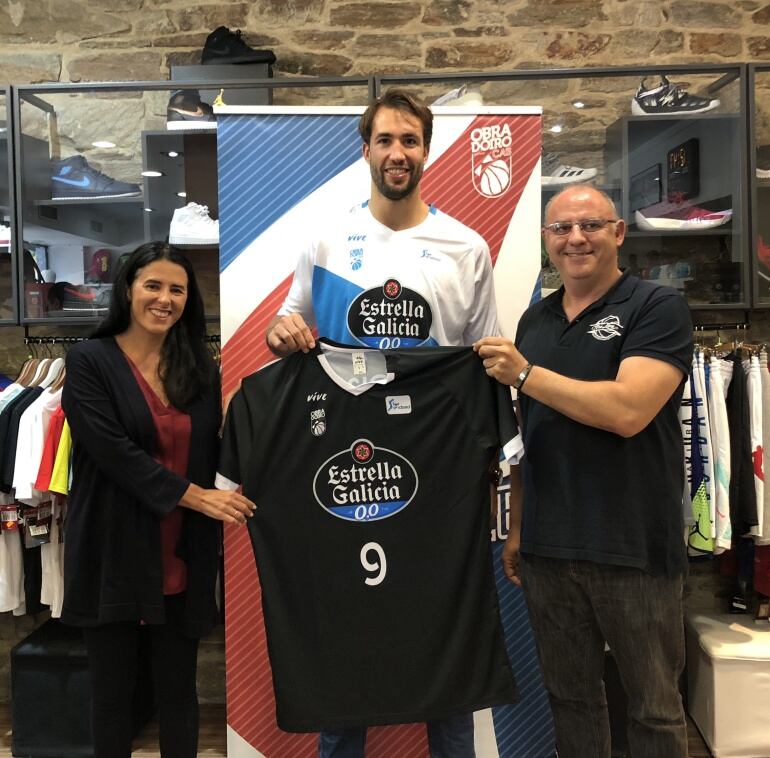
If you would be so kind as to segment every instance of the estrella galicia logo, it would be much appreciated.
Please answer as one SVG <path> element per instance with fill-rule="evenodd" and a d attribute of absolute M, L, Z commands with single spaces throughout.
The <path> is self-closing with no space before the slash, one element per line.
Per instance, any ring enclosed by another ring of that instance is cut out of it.
<path fill-rule="evenodd" d="M 397 279 L 390 278 L 380 287 L 364 291 L 350 305 L 347 316 L 348 327 L 352 335 L 364 345 L 382 349 L 419 346 L 429 339 L 432 322 L 432 314 L 430 306 L 426 299 L 416 291 L 403 287 Z"/>
<path fill-rule="evenodd" d="M 590 328 L 587 333 L 592 335 L 596 340 L 607 341 L 613 338 L 621 336 L 621 332 L 623 327 L 620 323 L 619 317 L 615 315 L 609 315 L 590 325 Z"/>
<path fill-rule="evenodd" d="M 417 472 L 409 461 L 397 452 L 384 448 L 375 447 L 368 439 L 358 439 L 348 449 L 340 451 L 325 461 L 317 471 L 313 481 L 314 496 L 321 507 L 335 517 L 354 522 L 364 522 L 380 520 L 394 515 L 405 509 L 415 496 L 418 488 Z"/>

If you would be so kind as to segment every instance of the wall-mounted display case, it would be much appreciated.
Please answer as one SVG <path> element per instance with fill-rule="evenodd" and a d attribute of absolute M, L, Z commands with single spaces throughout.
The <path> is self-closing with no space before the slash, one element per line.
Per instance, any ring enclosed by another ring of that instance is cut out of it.
<path fill-rule="evenodd" d="M 770 194 L 770 180 L 754 176 L 762 168 L 765 120 L 762 111 L 763 98 L 770 97 L 770 67 L 752 66 L 750 88 L 748 66 L 733 65 L 531 70 L 466 74 L 282 80 L 262 78 L 213 81 L 202 66 L 200 80 L 157 82 L 29 85 L 0 90 L 0 172 L 0 222 L 19 233 L 4 271 L 0 270 L 0 303 L 0 323 L 96 322 L 104 313 L 121 256 L 148 240 L 169 239 L 186 247 L 200 277 L 209 320 L 218 318 L 216 123 L 211 101 L 218 95 L 240 102 L 252 97 L 256 104 L 365 105 L 371 93 L 395 84 L 406 85 L 430 102 L 461 105 L 541 105 L 543 109 L 541 184 L 543 206 L 562 187 L 589 180 L 608 193 L 629 227 L 620 262 L 642 277 L 675 286 L 694 308 L 742 308 L 770 303 L 770 267 L 765 281 L 758 252 L 770 235 L 762 231 L 763 192 Z M 558 277 L 544 254 L 543 285 L 558 286 Z M 748 156 L 746 133 L 754 141 Z"/>
<path fill-rule="evenodd" d="M 14 281 L 15 283 L 16 258 L 13 254 L 12 228 L 13 224 L 13 204 L 11 198 L 13 175 L 11 129 L 9 113 L 11 100 L 9 88 L 4 87 L 0 89 L 0 324 L 12 324 L 16 322 L 17 314 Z"/>
<path fill-rule="evenodd" d="M 693 309 L 749 307 L 748 224 L 745 135 L 746 131 L 745 65 L 626 68 L 556 69 L 461 75 L 390 75 L 377 78 L 378 91 L 395 84 L 411 86 L 430 102 L 459 87 L 460 91 L 445 104 L 536 105 L 543 106 L 543 155 L 541 163 L 542 208 L 562 187 L 588 180 L 610 195 L 629 230 L 620 252 L 620 263 L 641 277 L 672 286 L 683 293 Z M 543 285 L 551 288 L 560 282 L 544 256 Z"/>
<path fill-rule="evenodd" d="M 366 105 L 372 88 L 370 78 L 293 80 L 258 79 L 212 80 L 206 67 L 199 67 L 200 80 L 108 84 L 23 86 L 14 89 L 16 180 L 21 247 L 16 254 L 35 263 L 16 275 L 21 324 L 95 322 L 106 313 L 115 276 L 125 256 L 145 241 L 165 240 L 184 248 L 195 268 L 203 296 L 208 321 L 219 320 L 219 287 L 217 171 L 217 124 L 211 101 L 248 100 L 256 105 L 317 102 Z"/>
<path fill-rule="evenodd" d="M 770 64 L 751 64 L 748 71 L 749 96 L 748 165 L 747 174 L 750 187 L 751 205 L 751 261 L 753 306 L 759 308 L 770 308 Z"/>

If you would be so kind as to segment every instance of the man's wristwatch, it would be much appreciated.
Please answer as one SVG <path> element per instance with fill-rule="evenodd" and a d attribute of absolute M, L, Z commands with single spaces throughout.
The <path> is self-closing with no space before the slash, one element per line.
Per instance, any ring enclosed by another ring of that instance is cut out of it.
<path fill-rule="evenodd" d="M 529 362 L 522 370 L 516 378 L 513 383 L 513 387 L 517 390 L 521 389 L 523 385 L 528 377 L 533 367 Z"/>

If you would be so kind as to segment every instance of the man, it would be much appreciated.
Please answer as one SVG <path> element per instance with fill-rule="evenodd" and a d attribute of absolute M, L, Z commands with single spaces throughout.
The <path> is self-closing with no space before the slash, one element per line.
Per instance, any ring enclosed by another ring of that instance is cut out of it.
<path fill-rule="evenodd" d="M 490 254 L 485 241 L 476 233 L 421 199 L 420 183 L 432 136 L 432 114 L 427 106 L 404 90 L 392 89 L 370 105 L 359 123 L 364 158 L 371 168 L 371 198 L 326 227 L 301 254 L 288 297 L 266 331 L 266 343 L 276 355 L 285 356 L 298 350 L 306 352 L 315 347 L 312 325 L 324 336 L 346 344 L 391 348 L 424 345 L 470 345 L 485 334 L 498 333 Z M 464 758 L 474 756 L 472 714 L 428 723 L 428 736 L 431 758 Z M 324 758 L 363 758 L 366 730 L 321 733 L 318 755 Z"/>
<path fill-rule="evenodd" d="M 561 758 L 610 757 L 610 732 L 602 677 L 606 641 L 614 656 L 627 694 L 629 755 L 662 758 L 686 757 L 687 735 L 678 682 L 684 663 L 682 588 L 686 565 L 681 499 L 683 488 L 683 449 L 677 413 L 692 354 L 692 325 L 685 301 L 672 289 L 645 282 L 618 268 L 618 251 L 627 230 L 609 197 L 588 185 L 566 188 L 548 203 L 542 233 L 550 259 L 562 276 L 563 288 L 528 309 L 520 321 L 515 344 L 497 337 L 481 339 L 475 346 L 489 375 L 518 389 L 526 455 L 523 462 L 523 518 L 519 496 L 503 556 L 505 574 L 517 585 L 521 576 L 554 716 L 558 751 Z"/>

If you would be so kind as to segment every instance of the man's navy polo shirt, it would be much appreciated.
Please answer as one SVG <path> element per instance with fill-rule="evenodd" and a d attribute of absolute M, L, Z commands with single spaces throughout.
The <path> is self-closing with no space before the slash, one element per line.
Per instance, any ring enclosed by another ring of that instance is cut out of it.
<path fill-rule="evenodd" d="M 684 485 L 683 446 L 678 414 L 683 388 L 682 384 L 645 430 L 629 438 L 581 424 L 520 392 L 525 454 L 523 463 L 524 505 L 521 552 L 556 558 L 591 560 L 598 563 L 637 567 L 648 572 L 674 575 L 685 570 L 686 558 L 683 536 L 682 498 Z M 568 377 L 586 381 L 615 380 L 621 360 L 631 356 L 647 356 L 671 363 L 688 376 L 692 358 L 692 323 L 686 302 L 675 290 L 638 279 L 626 272 L 604 296 L 583 311 L 570 324 L 562 308 L 563 288 L 529 308 L 521 318 L 515 344 L 528 361 Z"/>

